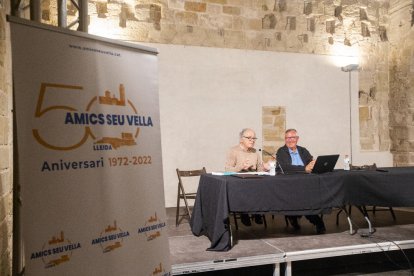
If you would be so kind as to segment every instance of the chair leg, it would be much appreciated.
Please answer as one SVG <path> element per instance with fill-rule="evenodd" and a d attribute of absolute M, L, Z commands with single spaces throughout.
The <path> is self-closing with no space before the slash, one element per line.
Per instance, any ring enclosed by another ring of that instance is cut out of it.
<path fill-rule="evenodd" d="M 179 214 L 180 204 L 180 187 L 178 184 L 177 200 L 176 216 L 176 228 L 179 224 L 179 218 L 180 212 Z"/>
<path fill-rule="evenodd" d="M 388 207 L 394 221 L 396 220 L 396 217 L 392 207 Z M 376 210 L 376 206 L 373 206 L 372 209 L 373 214 L 375 215 Z M 380 208 L 379 212 L 381 210 Z"/>
<path fill-rule="evenodd" d="M 263 223 L 264 223 L 264 227 L 267 228 L 267 223 L 265 215 L 262 215 Z"/>
<path fill-rule="evenodd" d="M 366 215 L 367 218 L 369 219 L 368 213 L 365 205 L 362 206 L 363 214 Z"/>
<path fill-rule="evenodd" d="M 183 198 L 184 200 L 187 213 L 187 214 L 189 218 L 189 222 L 191 219 L 191 215 L 188 202 L 187 203 L 187 199 L 185 195 L 186 194 L 183 194 Z"/>
<path fill-rule="evenodd" d="M 389 209 L 391 213 L 392 217 L 395 222 L 396 218 L 396 217 L 392 207 L 389 207 Z"/>
<path fill-rule="evenodd" d="M 235 222 L 235 226 L 236 230 L 238 230 L 238 226 L 236 213 L 233 213 L 234 220 Z"/>
<path fill-rule="evenodd" d="M 342 213 L 343 209 L 341 209 L 337 212 L 336 217 L 336 224 L 338 227 L 339 223 L 339 215 Z"/>
<path fill-rule="evenodd" d="M 289 225 L 289 221 L 287 216 L 285 216 L 285 219 L 286 227 L 290 226 Z"/>
<path fill-rule="evenodd" d="M 347 217 L 351 215 L 352 205 L 349 205 L 348 208 L 348 212 L 346 209 L 346 205 L 342 207 L 341 208 L 338 212 L 336 216 L 336 224 L 338 227 L 339 223 L 339 216 L 343 211 Z M 321 218 L 323 216 L 322 214 Z"/>

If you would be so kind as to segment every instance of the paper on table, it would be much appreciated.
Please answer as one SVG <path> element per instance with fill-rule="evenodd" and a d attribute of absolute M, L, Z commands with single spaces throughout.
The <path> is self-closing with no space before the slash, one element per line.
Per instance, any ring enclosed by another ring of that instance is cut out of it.
<path fill-rule="evenodd" d="M 226 175 L 233 175 L 237 173 L 235 172 L 227 172 L 221 171 L 218 171 L 210 173 L 213 175 L 223 175 L 221 176 Z"/>
<path fill-rule="evenodd" d="M 269 172 L 228 172 L 218 171 L 216 172 L 212 172 L 212 175 L 225 175 L 223 176 L 230 175 L 246 174 L 255 175 L 269 175 Z"/>

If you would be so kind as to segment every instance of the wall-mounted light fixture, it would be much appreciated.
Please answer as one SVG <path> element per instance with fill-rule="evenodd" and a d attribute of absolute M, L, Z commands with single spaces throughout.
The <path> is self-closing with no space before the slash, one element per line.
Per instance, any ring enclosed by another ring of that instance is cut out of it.
<path fill-rule="evenodd" d="M 345 72 L 358 71 L 359 69 L 359 65 L 357 64 L 351 64 L 341 67 L 341 70 Z"/>

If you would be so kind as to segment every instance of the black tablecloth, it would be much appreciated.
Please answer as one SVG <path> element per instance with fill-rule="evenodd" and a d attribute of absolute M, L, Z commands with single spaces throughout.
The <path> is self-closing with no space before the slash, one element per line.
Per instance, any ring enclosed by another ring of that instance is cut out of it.
<path fill-rule="evenodd" d="M 228 226 L 229 212 L 266 213 L 276 213 L 288 215 L 304 215 L 326 213 L 332 208 L 347 205 L 370 205 L 391 207 L 414 206 L 414 167 L 404 168 L 385 168 L 386 172 L 374 171 L 336 171 L 319 175 L 311 174 L 300 174 L 269 176 L 253 179 L 243 179 L 232 176 L 217 176 L 206 174 L 201 176 L 191 220 L 191 229 L 195 236 L 205 235 L 211 240 L 211 247 L 207 250 L 225 251 L 230 249 L 230 234 Z"/>

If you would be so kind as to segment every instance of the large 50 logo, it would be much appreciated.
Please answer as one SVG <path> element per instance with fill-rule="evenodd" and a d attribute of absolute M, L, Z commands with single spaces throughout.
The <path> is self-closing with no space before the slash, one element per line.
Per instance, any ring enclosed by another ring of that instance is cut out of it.
<path fill-rule="evenodd" d="M 78 148 L 85 144 L 90 138 L 94 141 L 94 147 L 109 147 L 112 149 L 116 149 L 122 146 L 129 146 L 136 145 L 136 140 L 140 130 L 139 126 L 152 126 L 152 122 L 151 117 L 139 116 L 137 110 L 131 100 L 127 99 L 124 86 L 120 83 L 118 96 L 106 90 L 103 95 L 88 98 L 83 91 L 83 87 L 79 86 L 59 84 L 42 83 L 40 89 L 35 112 L 35 118 L 39 119 L 37 127 L 32 129 L 33 135 L 37 142 L 48 149 L 66 151 Z M 83 110 L 78 107 L 86 104 L 86 106 Z"/>

